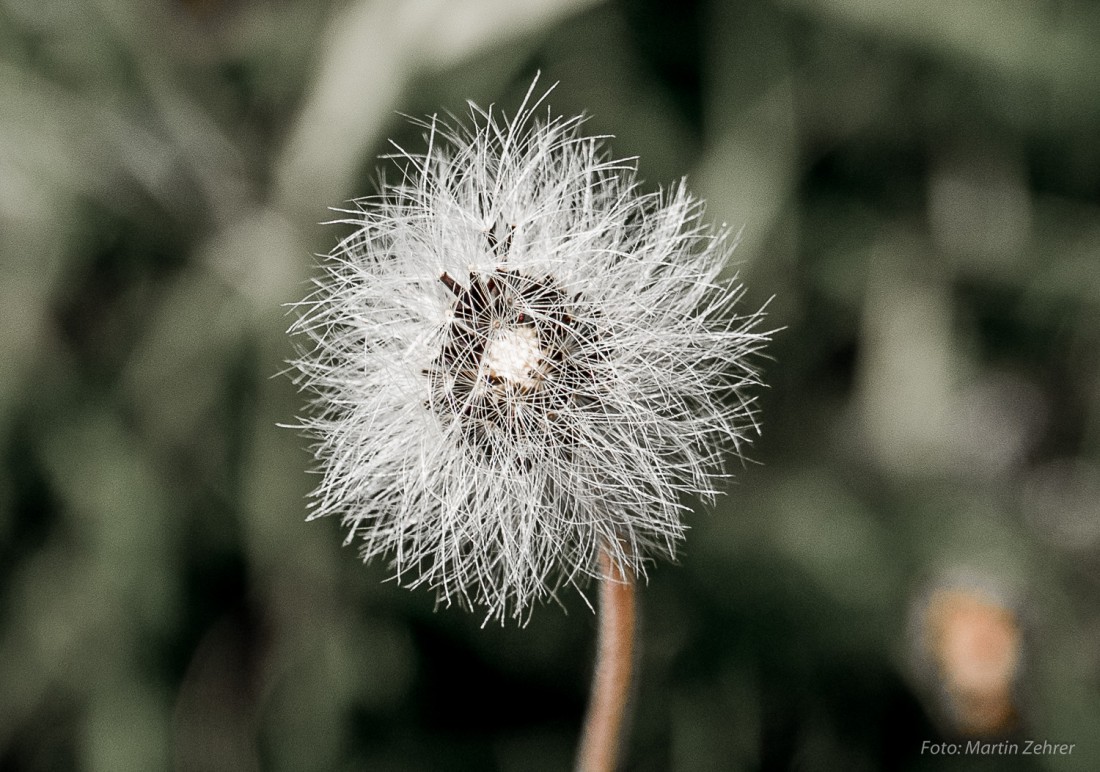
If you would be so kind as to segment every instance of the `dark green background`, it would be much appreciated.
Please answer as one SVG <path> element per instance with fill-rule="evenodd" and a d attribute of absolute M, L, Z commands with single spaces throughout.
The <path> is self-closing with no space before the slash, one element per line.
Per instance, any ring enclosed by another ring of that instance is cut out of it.
<path fill-rule="evenodd" d="M 643 656 L 627 768 L 641 770 L 1100 769 L 1100 8 L 1094 2 L 983 0 L 791 0 L 771 2 L 385 2 L 0 0 L 0 770 L 567 770 L 586 698 L 595 620 L 578 595 L 536 610 L 528 628 L 480 626 L 481 618 L 386 583 L 385 566 L 362 567 L 334 521 L 304 523 L 311 459 L 289 423 L 305 404 L 281 369 L 291 352 L 285 304 L 303 297 L 316 261 L 339 237 L 326 209 L 368 192 L 388 136 L 415 150 L 421 134 L 400 116 L 464 110 L 466 98 L 512 110 L 539 69 L 556 113 L 588 113 L 590 133 L 615 135 L 614 154 L 636 156 L 649 189 L 687 177 L 713 219 L 744 231 L 734 260 L 749 289 L 746 312 L 768 300 L 774 337 L 760 399 L 763 433 L 717 508 L 695 512 L 679 565 L 655 565 L 643 590 Z M 943 582 L 982 587 L 1009 605 L 1023 630 L 1024 657 L 1015 691 L 1020 737 L 1077 743 L 1062 759 L 921 757 L 921 741 L 955 737 L 935 675 L 918 663 L 920 600 Z"/>

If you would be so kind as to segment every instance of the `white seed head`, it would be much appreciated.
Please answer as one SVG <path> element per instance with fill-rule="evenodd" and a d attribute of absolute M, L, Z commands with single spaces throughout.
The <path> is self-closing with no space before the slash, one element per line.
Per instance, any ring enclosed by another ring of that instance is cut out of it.
<path fill-rule="evenodd" d="M 737 317 L 731 309 L 743 288 L 719 277 L 732 248 L 726 232 L 704 226 L 701 205 L 682 185 L 651 195 L 637 189 L 634 164 L 605 157 L 599 140 L 580 135 L 580 118 L 535 121 L 533 88 L 522 108 L 510 120 L 471 105 L 471 125 L 426 122 L 428 149 L 420 155 L 401 151 L 402 177 L 345 214 L 354 231 L 331 253 L 314 293 L 298 305 L 299 381 L 314 393 L 313 409 L 300 425 L 314 440 L 321 478 L 311 502 L 314 517 L 338 513 L 366 559 L 387 555 L 397 578 L 408 586 L 429 585 L 442 602 L 484 606 L 488 617 L 527 619 L 532 603 L 599 574 L 600 547 L 610 550 L 615 567 L 643 574 L 647 558 L 673 555 L 684 534 L 682 495 L 712 497 L 723 472 L 722 451 L 739 452 L 754 426 L 752 399 L 744 391 L 759 381 L 749 359 L 769 338 L 755 329 L 762 312 Z"/>

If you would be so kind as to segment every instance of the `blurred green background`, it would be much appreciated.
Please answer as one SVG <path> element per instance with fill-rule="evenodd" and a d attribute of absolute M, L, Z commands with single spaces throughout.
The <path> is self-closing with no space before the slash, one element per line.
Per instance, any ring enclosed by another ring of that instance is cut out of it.
<path fill-rule="evenodd" d="M 589 113 L 589 132 L 615 135 L 614 154 L 635 156 L 651 190 L 687 175 L 712 219 L 744 230 L 735 261 L 749 288 L 746 312 L 768 300 L 775 334 L 760 396 L 763 434 L 716 509 L 696 511 L 679 565 L 655 565 L 643 590 L 643 653 L 626 768 L 640 770 L 1100 769 L 1100 5 L 1072 0 L 516 1 L 0 0 L 0 770 L 561 770 L 569 767 L 586 698 L 595 620 L 577 594 L 536 611 L 528 628 L 480 626 L 481 618 L 386 583 L 385 566 L 361 566 L 335 521 L 304 523 L 311 459 L 289 423 L 305 404 L 286 376 L 288 310 L 340 233 L 319 223 L 352 196 L 367 194 L 388 137 L 417 149 L 421 133 L 400 116 L 465 110 L 465 99 L 513 109 L 539 69 L 556 113 Z M 1069 756 L 930 757 L 921 743 L 974 737 L 1076 743 Z M 954 615 L 928 600 L 947 590 L 979 599 Z M 994 719 L 973 718 L 974 699 L 993 710 Z"/>

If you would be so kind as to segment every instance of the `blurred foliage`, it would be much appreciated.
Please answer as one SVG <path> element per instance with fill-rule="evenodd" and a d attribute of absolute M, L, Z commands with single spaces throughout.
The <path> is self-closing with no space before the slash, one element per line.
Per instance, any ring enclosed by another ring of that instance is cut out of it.
<path fill-rule="evenodd" d="M 616 135 L 614 153 L 637 156 L 648 184 L 667 184 L 686 174 L 715 219 L 743 229 L 737 267 L 778 328 L 761 400 L 763 434 L 716 512 L 697 512 L 680 565 L 655 565 L 643 593 L 644 646 L 627 767 L 638 770 L 835 769 L 1100 769 L 1100 166 L 1100 6 L 1081 0 L 891 0 L 501 1 L 0 0 L 0 768 L 16 770 L 566 770 L 585 701 L 595 621 L 579 596 L 537 611 L 527 629 L 480 627 L 480 616 L 433 607 L 429 593 L 395 589 L 382 566 L 361 566 L 332 522 L 304 523 L 310 461 L 299 436 L 282 428 L 304 405 L 283 370 L 287 303 L 302 297 L 315 259 L 336 241 L 326 209 L 368 191 L 387 136 L 415 148 L 420 133 L 399 115 L 464 110 L 465 99 L 512 108 L 540 69 L 557 112 L 590 114 L 589 131 Z M 986 692 L 998 698 L 985 738 L 1076 743 L 1069 756 L 929 757 L 921 744 L 973 736 L 964 711 Z"/>

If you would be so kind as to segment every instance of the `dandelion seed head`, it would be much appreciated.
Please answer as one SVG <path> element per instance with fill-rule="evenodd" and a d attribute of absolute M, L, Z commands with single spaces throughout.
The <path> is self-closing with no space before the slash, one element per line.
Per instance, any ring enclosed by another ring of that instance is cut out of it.
<path fill-rule="evenodd" d="M 732 309 L 744 290 L 721 275 L 733 245 L 727 233 L 703 224 L 703 206 L 681 184 L 660 194 L 640 191 L 633 162 L 611 159 L 601 139 L 583 136 L 580 119 L 537 118 L 542 101 L 531 88 L 522 108 L 510 119 L 472 105 L 470 121 L 425 120 L 427 149 L 419 154 L 398 149 L 401 175 L 340 219 L 354 228 L 325 261 L 314 293 L 297 306 L 298 382 L 313 393 L 312 410 L 300 425 L 312 437 L 321 477 L 311 502 L 313 516 L 338 515 L 366 560 L 384 556 L 402 584 L 433 588 L 441 602 L 483 607 L 488 617 L 526 619 L 533 604 L 601 573 L 596 554 L 605 547 L 616 568 L 640 574 L 651 557 L 673 557 L 685 530 L 683 496 L 713 497 L 723 474 L 722 456 L 739 452 L 755 429 L 753 398 L 746 391 L 759 382 L 751 359 L 769 337 L 756 329 L 763 312 L 739 316 Z"/>

